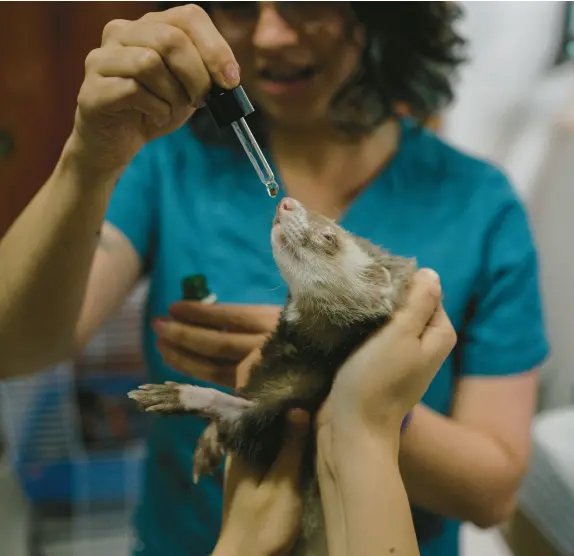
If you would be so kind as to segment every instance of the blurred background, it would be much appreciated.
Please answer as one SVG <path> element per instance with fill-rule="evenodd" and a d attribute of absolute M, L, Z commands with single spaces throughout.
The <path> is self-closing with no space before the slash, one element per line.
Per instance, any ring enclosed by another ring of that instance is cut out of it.
<path fill-rule="evenodd" d="M 569 2 L 461 2 L 465 12 L 460 31 L 470 40 L 470 62 L 462 70 L 453 105 L 432 123 L 438 133 L 458 147 L 495 162 L 507 171 L 527 206 L 540 252 L 544 301 L 553 354 L 543 372 L 538 415 L 532 431 L 534 442 L 531 469 L 521 489 L 516 516 L 501 528 L 484 531 L 465 527 L 462 556 L 574 556 L 574 342 L 570 339 L 574 328 L 574 256 L 571 244 L 574 239 L 574 186 L 574 10 Z M 0 539 L 5 556 L 128 555 L 130 514 L 137 495 L 145 423 L 127 402 L 124 393 L 144 377 L 139 351 L 139 316 L 147 285 L 142 282 L 118 314 L 90 344 L 78 360 L 66 362 L 33 378 L 0 383 Z M 0 235 L 4 232 L 49 175 L 70 130 L 87 52 L 99 45 L 103 26 L 113 18 L 133 19 L 157 8 L 153 2 L 0 2 L 0 162 Z"/>

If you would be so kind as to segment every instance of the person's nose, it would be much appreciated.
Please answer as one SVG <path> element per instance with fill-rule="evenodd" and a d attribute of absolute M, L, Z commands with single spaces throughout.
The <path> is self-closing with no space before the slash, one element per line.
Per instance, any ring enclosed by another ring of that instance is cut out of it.
<path fill-rule="evenodd" d="M 259 17 L 253 35 L 253 43 L 255 47 L 264 50 L 275 50 L 295 45 L 298 41 L 298 34 L 281 15 L 277 9 L 274 2 L 261 2 L 259 13 Z"/>

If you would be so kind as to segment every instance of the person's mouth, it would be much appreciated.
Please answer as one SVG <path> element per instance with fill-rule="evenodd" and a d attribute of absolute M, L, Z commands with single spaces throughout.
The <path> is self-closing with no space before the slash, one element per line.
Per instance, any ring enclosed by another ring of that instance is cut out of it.
<path fill-rule="evenodd" d="M 317 73 L 317 68 L 313 66 L 308 66 L 300 68 L 285 70 L 267 68 L 263 69 L 259 72 L 262 87 L 267 92 L 273 94 L 287 94 L 300 91 L 311 85 Z"/>
<path fill-rule="evenodd" d="M 316 74 L 316 68 L 312 66 L 306 66 L 298 69 L 282 70 L 278 70 L 269 68 L 265 68 L 260 71 L 260 75 L 262 79 L 276 83 L 288 83 L 310 79 Z"/>

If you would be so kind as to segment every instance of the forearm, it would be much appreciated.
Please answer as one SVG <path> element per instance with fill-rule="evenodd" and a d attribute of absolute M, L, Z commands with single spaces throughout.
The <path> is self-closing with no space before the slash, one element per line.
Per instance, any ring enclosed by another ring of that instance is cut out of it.
<path fill-rule="evenodd" d="M 99 231 L 113 187 L 119 175 L 110 173 L 98 174 L 86 168 L 66 149 L 52 175 L 8 231 L 0 243 L 0 379 L 21 375 L 39 370 L 69 355 L 72 349 L 75 328 L 80 312 Z"/>
<path fill-rule="evenodd" d="M 400 458 L 400 469 L 410 500 L 412 504 L 442 515 L 472 522 L 481 527 L 489 527 L 503 520 L 512 508 L 515 493 L 521 479 L 520 466 L 512 456 L 494 439 L 437 413 L 420 403 L 413 411 L 412 419 L 401 441 Z"/>
<path fill-rule="evenodd" d="M 319 449 L 318 465 L 321 494 L 325 515 L 326 529 L 330 556 L 353 556 L 359 554 L 363 556 L 387 554 L 398 556 L 414 556 L 419 554 L 408 500 L 398 467 L 398 439 L 383 439 L 356 432 L 345 441 L 345 449 L 329 458 L 335 465 L 328 464 Z"/>

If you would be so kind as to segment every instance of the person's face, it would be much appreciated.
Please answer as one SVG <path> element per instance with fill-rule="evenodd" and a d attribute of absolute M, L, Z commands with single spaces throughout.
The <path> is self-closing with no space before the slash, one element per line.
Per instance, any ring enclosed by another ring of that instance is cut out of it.
<path fill-rule="evenodd" d="M 265 113 L 268 118 L 284 125 L 319 124 L 325 118 L 329 104 L 334 94 L 357 66 L 361 52 L 362 36 L 361 28 L 353 22 L 351 10 L 347 2 L 235 2 L 213 2 L 212 17 L 215 24 L 232 49 L 241 69 L 241 81 L 251 98 Z"/>

